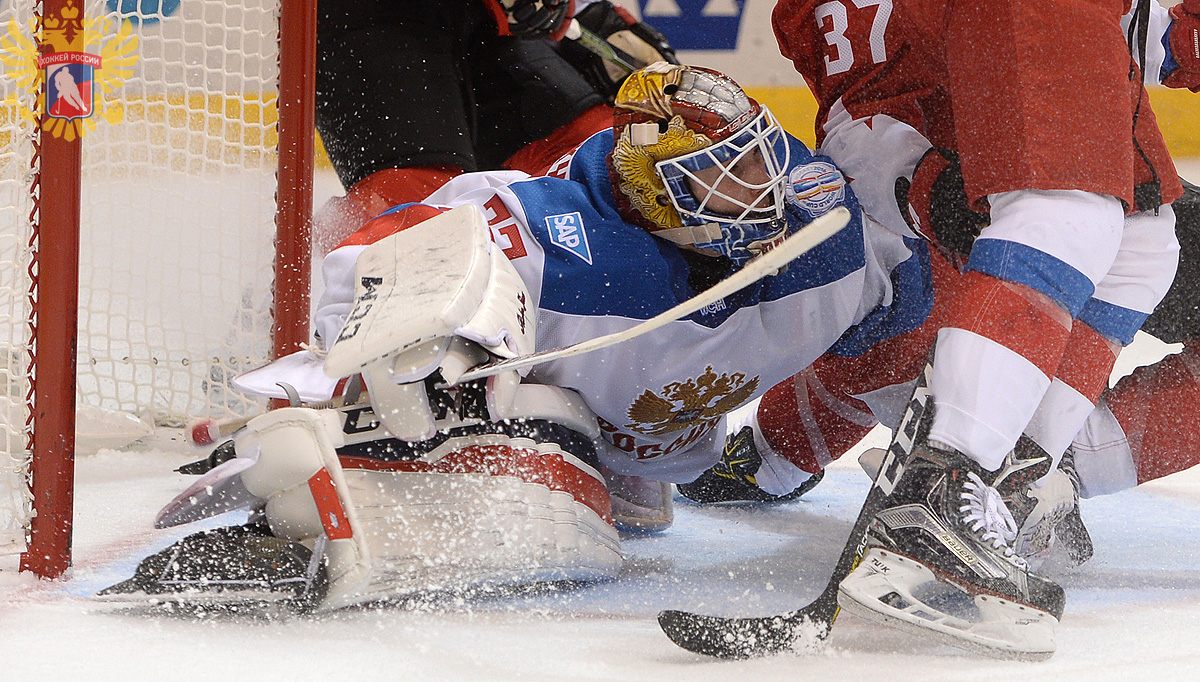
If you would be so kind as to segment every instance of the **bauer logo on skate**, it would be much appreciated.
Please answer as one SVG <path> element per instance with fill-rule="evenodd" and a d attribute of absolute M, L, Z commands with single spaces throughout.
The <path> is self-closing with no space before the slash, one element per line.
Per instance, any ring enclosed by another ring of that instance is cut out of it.
<path fill-rule="evenodd" d="M 842 173 L 831 163 L 816 161 L 790 170 L 786 191 L 789 200 L 810 220 L 822 215 L 843 202 L 845 193 L 846 181 Z"/>
<path fill-rule="evenodd" d="M 98 117 L 114 125 L 124 119 L 124 108 L 116 97 L 110 102 L 95 96 L 95 92 L 112 93 L 132 75 L 137 59 L 138 40 L 127 21 L 122 23 L 115 36 L 109 36 L 115 22 L 106 17 L 89 19 L 81 8 L 82 1 L 67 3 L 57 15 L 51 14 L 44 17 L 40 36 L 35 23 L 22 27 L 10 19 L 3 41 L 5 75 L 19 87 L 37 95 L 31 106 L 16 105 L 16 112 L 31 125 L 41 125 L 46 132 L 69 141 L 81 138 L 96 127 Z"/>
<path fill-rule="evenodd" d="M 551 242 L 579 258 L 588 264 L 592 266 L 592 257 L 581 214 L 577 212 L 547 216 L 545 220 Z"/>

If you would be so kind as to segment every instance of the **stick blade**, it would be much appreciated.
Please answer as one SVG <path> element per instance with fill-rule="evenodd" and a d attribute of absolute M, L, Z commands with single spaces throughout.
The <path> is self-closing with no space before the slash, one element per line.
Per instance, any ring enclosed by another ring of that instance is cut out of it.
<path fill-rule="evenodd" d="M 803 610 L 781 615 L 757 618 L 728 618 L 704 615 L 667 609 L 659 614 L 658 621 L 663 632 L 676 644 L 682 648 L 695 653 L 725 659 L 741 659 L 778 653 L 791 649 L 799 634 L 801 625 L 809 620 Z M 817 636 L 823 637 L 829 628 L 826 624 L 822 633 Z"/>

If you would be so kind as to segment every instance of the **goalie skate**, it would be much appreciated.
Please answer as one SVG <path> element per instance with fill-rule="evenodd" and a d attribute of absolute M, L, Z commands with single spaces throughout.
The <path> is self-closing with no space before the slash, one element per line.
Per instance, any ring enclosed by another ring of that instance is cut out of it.
<path fill-rule="evenodd" d="M 192 534 L 141 561 L 132 577 L 99 592 L 96 597 L 99 601 L 126 606 L 163 606 L 203 611 L 214 610 L 263 613 L 276 611 L 305 613 L 313 610 L 323 599 L 329 587 L 323 556 L 324 542 L 319 542 L 314 550 L 302 544 L 271 536 L 264 524 L 250 524 L 213 529 Z"/>

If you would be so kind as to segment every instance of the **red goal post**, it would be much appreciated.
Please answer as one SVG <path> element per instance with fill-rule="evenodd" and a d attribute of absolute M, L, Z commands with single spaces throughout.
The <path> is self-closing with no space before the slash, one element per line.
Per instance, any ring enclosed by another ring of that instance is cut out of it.
<path fill-rule="evenodd" d="M 0 555 L 19 556 L 19 567 L 43 577 L 59 577 L 70 566 L 77 400 L 80 409 L 136 415 L 141 421 L 177 425 L 186 417 L 245 415 L 265 406 L 228 391 L 227 380 L 238 372 L 295 349 L 309 338 L 310 239 L 313 181 L 316 0 L 190 0 L 160 3 L 147 15 L 145 3 L 92 0 L 44 0 L 39 4 L 7 3 L 1 9 L 5 107 L 0 112 L 0 209 L 0 329 L 5 333 L 0 378 L 4 401 L 0 440 Z M 71 118 L 71 85 L 36 57 L 63 50 L 89 54 L 99 68 L 69 71 L 90 112 Z"/>

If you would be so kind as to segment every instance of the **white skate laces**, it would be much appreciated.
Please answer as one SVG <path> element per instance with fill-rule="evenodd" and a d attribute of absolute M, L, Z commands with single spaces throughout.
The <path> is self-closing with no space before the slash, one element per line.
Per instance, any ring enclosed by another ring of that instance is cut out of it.
<path fill-rule="evenodd" d="M 1024 559 L 1016 555 L 1011 545 L 1017 539 L 1018 527 L 1012 515 L 998 491 L 985 483 L 977 474 L 968 471 L 968 478 L 959 497 L 964 503 L 959 508 L 964 523 L 986 543 L 990 543 L 993 548 L 1018 564 L 1025 564 Z"/>

